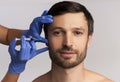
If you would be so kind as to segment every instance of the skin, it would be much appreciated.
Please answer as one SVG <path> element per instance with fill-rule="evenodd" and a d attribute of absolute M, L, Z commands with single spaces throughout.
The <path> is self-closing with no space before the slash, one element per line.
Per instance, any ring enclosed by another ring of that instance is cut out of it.
<path fill-rule="evenodd" d="M 47 73 L 35 79 L 33 82 L 114 82 L 97 73 L 91 71 L 84 68 L 84 60 L 86 53 L 87 49 L 90 45 L 91 37 L 92 39 L 92 35 L 91 33 L 88 37 L 88 28 L 87 23 L 85 19 L 85 17 L 83 13 L 67 13 L 67 14 L 56 16 L 54 16 L 53 20 L 55 21 L 51 24 L 49 29 L 48 30 L 48 39 L 49 43 L 47 44 L 49 48 L 49 54 L 51 58 L 52 62 L 52 66 L 50 71 Z M 19 78 L 19 74 L 13 75 L 12 74 L 8 72 L 6 76 L 5 77 L 2 82 L 17 82 L 18 78 Z M 57 63 L 57 61 L 52 58 L 57 57 L 61 64 Z M 75 64 L 73 63 L 77 61 L 78 61 L 77 64 Z M 80 59 L 78 60 L 77 58 L 78 57 L 82 58 Z M 67 49 L 63 47 L 66 46 L 67 46 Z M 61 50 L 62 48 L 62 52 Z M 78 53 L 75 53 L 76 52 Z"/>
<path fill-rule="evenodd" d="M 10 45 L 8 44 L 12 41 L 11 40 L 15 38 L 15 37 L 20 38 L 21 34 L 23 31 L 24 30 L 15 29 L 11 29 L 7 27 L 0 25 L 0 43 L 7 45 Z M 17 82 L 19 75 L 20 74 L 12 74 L 9 72 L 8 71 L 2 81 L 3 82 Z"/>
<path fill-rule="evenodd" d="M 84 68 L 84 57 L 86 54 L 87 49 L 90 45 L 91 37 L 92 39 L 92 35 L 91 33 L 88 37 L 88 27 L 87 22 L 83 13 L 81 12 L 79 13 L 67 13 L 63 15 L 55 16 L 53 18 L 54 22 L 51 24 L 48 30 L 48 35 L 47 37 L 49 42 L 48 44 L 49 50 L 49 54 L 52 61 L 52 66 L 51 70 L 47 73 L 35 79 L 33 82 L 114 82 L 101 75 L 91 71 Z M 69 47 L 69 49 L 62 48 L 65 46 Z M 76 58 L 80 56 L 82 56 L 81 59 L 77 60 L 79 59 Z M 54 61 L 54 57 L 58 59 L 56 60 L 55 59 Z M 74 64 L 75 61 L 78 64 Z M 59 63 L 58 64 L 58 61 L 59 59 Z M 77 53 L 74 52 L 77 51 Z M 80 60 L 82 61 L 78 61 Z"/>
<path fill-rule="evenodd" d="M 0 43 L 7 45 L 9 45 L 9 44 L 11 41 L 12 40 L 16 37 L 16 38 L 20 38 L 21 34 L 22 34 L 23 30 L 15 29 L 11 29 L 7 27 L 0 25 Z"/>
<path fill-rule="evenodd" d="M 13 74 L 9 72 L 7 72 L 5 76 L 1 82 L 17 82 L 18 78 L 19 78 L 20 74 Z"/>

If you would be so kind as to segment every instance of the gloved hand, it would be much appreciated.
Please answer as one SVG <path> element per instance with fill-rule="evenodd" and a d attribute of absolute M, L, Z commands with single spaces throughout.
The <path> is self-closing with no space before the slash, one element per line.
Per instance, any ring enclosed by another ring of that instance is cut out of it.
<path fill-rule="evenodd" d="M 42 29 L 43 24 L 52 23 L 53 21 L 52 16 L 51 15 L 47 15 L 48 11 L 44 11 L 42 15 L 40 17 L 36 17 L 32 22 L 30 25 L 30 26 L 29 30 L 24 31 L 22 35 L 27 36 L 25 37 L 29 37 L 32 36 L 34 40 L 35 39 L 37 41 L 45 43 L 48 43 L 47 39 L 44 38 L 40 36 Z"/>
<path fill-rule="evenodd" d="M 11 42 L 9 47 L 9 51 L 11 58 L 11 62 L 9 66 L 9 72 L 13 74 L 18 74 L 24 71 L 25 67 L 26 64 L 28 60 L 29 60 L 40 53 L 44 52 L 45 51 L 49 49 L 47 47 L 45 48 L 40 49 L 36 50 L 36 48 L 35 41 L 33 40 L 26 40 L 26 38 L 27 37 L 23 36 L 21 38 L 21 43 L 20 47 L 21 45 L 20 51 L 19 51 L 15 49 L 16 45 L 16 39 L 15 39 Z"/>

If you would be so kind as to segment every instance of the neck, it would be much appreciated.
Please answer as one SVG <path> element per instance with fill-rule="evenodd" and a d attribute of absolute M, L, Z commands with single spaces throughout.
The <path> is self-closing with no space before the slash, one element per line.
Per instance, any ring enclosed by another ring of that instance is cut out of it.
<path fill-rule="evenodd" d="M 84 67 L 83 69 L 84 65 L 82 62 L 81 64 L 75 67 L 67 69 L 62 68 L 55 64 L 52 64 L 52 68 L 50 72 L 49 73 L 49 77 L 50 75 L 51 82 L 83 82 L 84 78 Z"/>

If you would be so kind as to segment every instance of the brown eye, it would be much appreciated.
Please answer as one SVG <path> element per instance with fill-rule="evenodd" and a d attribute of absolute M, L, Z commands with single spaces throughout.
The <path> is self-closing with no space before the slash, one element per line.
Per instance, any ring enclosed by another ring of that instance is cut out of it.
<path fill-rule="evenodd" d="M 79 35 L 83 34 L 83 33 L 79 31 L 75 31 L 74 34 L 78 36 Z"/>
<path fill-rule="evenodd" d="M 58 36 L 62 35 L 62 32 L 58 31 L 54 31 L 53 34 L 53 35 Z"/>

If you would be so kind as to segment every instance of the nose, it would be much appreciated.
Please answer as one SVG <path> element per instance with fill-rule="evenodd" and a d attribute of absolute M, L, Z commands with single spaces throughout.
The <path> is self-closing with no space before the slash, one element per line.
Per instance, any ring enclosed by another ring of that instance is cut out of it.
<path fill-rule="evenodd" d="M 73 38 L 71 34 L 70 33 L 66 33 L 64 36 L 63 43 L 63 45 L 71 47 L 72 45 L 73 47 Z"/>

